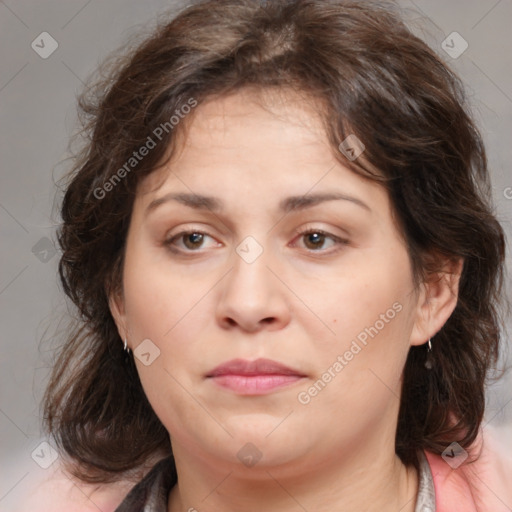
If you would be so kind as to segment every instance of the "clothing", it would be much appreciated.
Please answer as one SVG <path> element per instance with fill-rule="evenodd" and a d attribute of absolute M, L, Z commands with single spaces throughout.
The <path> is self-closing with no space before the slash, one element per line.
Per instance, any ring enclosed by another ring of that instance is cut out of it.
<path fill-rule="evenodd" d="M 159 461 L 142 480 L 134 487 L 114 512 L 167 512 L 168 496 L 171 489 L 177 482 L 177 476 L 174 462 L 172 456 Z M 418 494 L 415 512 L 436 512 L 435 493 L 433 478 L 428 461 L 424 454 L 419 452 L 419 479 Z"/>
<path fill-rule="evenodd" d="M 115 510 L 115 512 L 167 512 L 168 496 L 171 489 L 177 482 L 177 476 L 174 461 L 172 455 L 158 462 L 140 482 L 136 484 L 119 506 Z"/>

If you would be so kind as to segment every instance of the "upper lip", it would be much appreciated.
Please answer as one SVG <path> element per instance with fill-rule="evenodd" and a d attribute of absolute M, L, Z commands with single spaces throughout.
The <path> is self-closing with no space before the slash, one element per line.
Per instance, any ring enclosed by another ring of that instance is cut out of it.
<path fill-rule="evenodd" d="M 283 364 L 269 359 L 260 358 L 252 361 L 241 359 L 234 359 L 221 364 L 215 368 L 206 375 L 208 377 L 215 377 L 225 375 L 242 375 L 246 376 L 267 375 L 283 375 L 306 376 L 299 371 Z"/>

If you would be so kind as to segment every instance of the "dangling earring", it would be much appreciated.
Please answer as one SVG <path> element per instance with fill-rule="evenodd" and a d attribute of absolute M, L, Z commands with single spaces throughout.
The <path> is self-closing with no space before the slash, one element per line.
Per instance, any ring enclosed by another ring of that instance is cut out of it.
<path fill-rule="evenodd" d="M 429 339 L 427 343 L 427 357 L 424 365 L 427 370 L 431 370 L 433 366 L 432 348 L 431 339 Z"/>
<path fill-rule="evenodd" d="M 130 349 L 127 344 L 127 340 L 125 337 L 124 344 L 124 351 L 128 354 L 130 353 Z"/>

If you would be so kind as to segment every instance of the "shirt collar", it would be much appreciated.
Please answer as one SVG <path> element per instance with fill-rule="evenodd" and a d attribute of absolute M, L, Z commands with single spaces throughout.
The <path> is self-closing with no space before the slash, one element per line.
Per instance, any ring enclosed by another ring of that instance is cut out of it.
<path fill-rule="evenodd" d="M 140 482 L 136 484 L 114 512 L 167 512 L 169 493 L 178 480 L 173 456 L 170 456 L 158 462 Z M 419 462 L 419 472 L 418 493 L 414 512 L 436 512 L 435 491 L 431 470 L 426 457 L 421 450 L 418 454 Z"/>

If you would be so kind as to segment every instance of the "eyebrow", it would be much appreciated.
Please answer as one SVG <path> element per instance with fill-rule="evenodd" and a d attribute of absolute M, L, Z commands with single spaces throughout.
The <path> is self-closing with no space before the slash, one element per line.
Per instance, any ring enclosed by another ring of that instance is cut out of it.
<path fill-rule="evenodd" d="M 335 200 L 341 200 L 350 202 L 361 207 L 371 213 L 370 207 L 365 203 L 359 199 L 345 194 L 332 192 L 334 193 L 320 193 L 297 196 L 290 196 L 280 201 L 279 206 L 279 212 L 286 213 L 302 210 L 319 204 L 323 202 Z M 224 208 L 224 204 L 219 198 L 192 193 L 169 193 L 154 200 L 146 208 L 145 215 L 147 215 L 162 205 L 171 201 L 175 201 L 191 208 L 198 210 L 209 210 L 213 212 L 221 212 Z"/>

